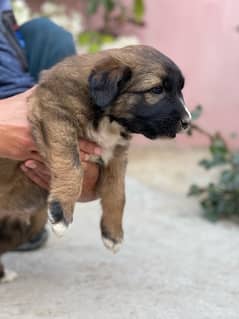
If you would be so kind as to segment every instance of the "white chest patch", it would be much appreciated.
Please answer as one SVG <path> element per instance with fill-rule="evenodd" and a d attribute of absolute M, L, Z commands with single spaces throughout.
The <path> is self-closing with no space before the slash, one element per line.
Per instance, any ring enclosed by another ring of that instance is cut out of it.
<path fill-rule="evenodd" d="M 129 142 L 121 136 L 122 127 L 116 122 L 115 121 L 111 122 L 108 118 L 103 118 L 99 124 L 99 125 L 96 131 L 93 127 L 94 126 L 89 126 L 86 130 L 86 135 L 89 140 L 93 141 L 101 147 L 103 152 L 101 158 L 102 156 L 103 161 L 107 164 L 110 159 L 112 158 L 115 147 L 118 145 L 126 146 Z"/>

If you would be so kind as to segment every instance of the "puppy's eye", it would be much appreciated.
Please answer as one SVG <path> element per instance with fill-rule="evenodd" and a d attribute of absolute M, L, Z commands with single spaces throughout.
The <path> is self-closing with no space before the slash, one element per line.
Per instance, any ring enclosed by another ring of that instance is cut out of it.
<path fill-rule="evenodd" d="M 163 87 L 162 86 L 158 86 L 153 88 L 150 90 L 150 92 L 155 94 L 159 94 L 163 93 Z"/>

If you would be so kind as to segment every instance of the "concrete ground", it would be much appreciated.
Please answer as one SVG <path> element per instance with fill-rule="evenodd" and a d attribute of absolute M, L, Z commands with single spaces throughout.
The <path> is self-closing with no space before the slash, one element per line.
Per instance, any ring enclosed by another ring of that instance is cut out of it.
<path fill-rule="evenodd" d="M 195 199 L 187 198 L 185 194 L 192 181 L 204 182 L 210 177 L 204 171 L 197 167 L 197 162 L 206 152 L 202 150 L 186 150 L 164 145 L 155 147 L 149 147 L 131 150 L 127 182 L 127 203 L 125 211 L 125 242 L 119 254 L 113 255 L 104 249 L 101 241 L 98 227 L 100 215 L 98 202 L 78 205 L 73 226 L 63 239 L 59 239 L 52 235 L 46 247 L 33 253 L 17 254 L 8 254 L 4 259 L 6 265 L 20 273 L 18 278 L 14 283 L 0 285 L 0 319 L 93 319 L 97 318 L 112 319 L 239 319 L 239 305 L 238 301 L 239 291 L 239 231 L 238 226 L 229 222 L 210 223 L 201 217 L 200 210 Z"/>

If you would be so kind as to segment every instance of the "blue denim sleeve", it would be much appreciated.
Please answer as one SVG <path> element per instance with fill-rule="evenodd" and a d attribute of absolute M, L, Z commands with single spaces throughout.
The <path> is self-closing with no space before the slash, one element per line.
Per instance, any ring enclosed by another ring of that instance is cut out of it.
<path fill-rule="evenodd" d="M 25 91 L 30 88 L 35 84 L 33 79 L 30 74 L 24 71 L 20 62 L 18 59 L 14 50 L 10 45 L 1 32 L 0 33 L 0 99 L 6 98 L 17 94 Z"/>
<path fill-rule="evenodd" d="M 0 11 L 9 10 L 11 10 L 11 1 L 9 0 L 1 0 L 0 3 Z"/>

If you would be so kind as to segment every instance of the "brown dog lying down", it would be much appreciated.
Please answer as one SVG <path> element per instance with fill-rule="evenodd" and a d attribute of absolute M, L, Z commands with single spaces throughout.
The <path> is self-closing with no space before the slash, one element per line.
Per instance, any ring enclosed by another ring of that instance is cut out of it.
<path fill-rule="evenodd" d="M 47 208 L 49 209 L 48 218 L 55 232 L 61 235 L 72 221 L 74 207 L 81 191 L 84 172 L 80 161 L 78 142 L 79 138 L 87 139 L 98 144 L 103 150 L 101 158 L 92 157 L 92 161 L 102 162 L 101 176 L 97 189 L 103 211 L 100 225 L 103 241 L 106 247 L 114 252 L 118 250 L 123 239 L 122 219 L 125 200 L 124 184 L 127 161 L 127 151 L 132 133 L 139 133 L 151 139 L 162 137 L 175 137 L 177 133 L 188 126 L 190 121 L 190 114 L 185 107 L 182 94 L 184 79 L 178 67 L 168 58 L 153 48 L 145 46 L 130 46 L 122 49 L 110 50 L 98 53 L 71 57 L 66 59 L 48 71 L 44 71 L 39 84 L 29 100 L 29 117 L 32 127 L 32 132 L 40 153 L 49 167 L 52 176 L 49 194 L 29 180 L 19 168 L 20 162 L 0 158 L 0 255 L 13 249 L 23 242 L 29 239 L 42 229 L 47 219 Z M 0 262 L 0 277 L 7 281 L 5 269 Z"/>

